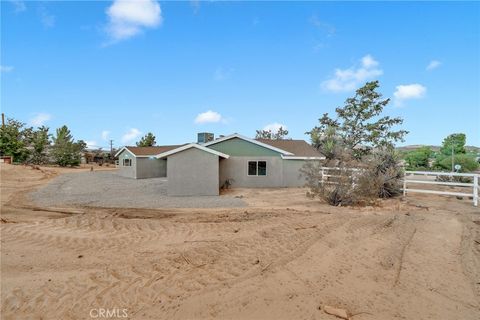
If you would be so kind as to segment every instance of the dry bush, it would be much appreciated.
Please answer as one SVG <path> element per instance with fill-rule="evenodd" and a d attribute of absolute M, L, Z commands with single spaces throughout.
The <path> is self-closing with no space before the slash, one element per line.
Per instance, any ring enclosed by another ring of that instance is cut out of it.
<path fill-rule="evenodd" d="M 302 169 L 302 174 L 306 179 L 306 185 L 309 189 L 307 195 L 311 198 L 319 198 L 331 205 L 337 206 L 350 205 L 366 205 L 374 203 L 380 198 L 389 198 L 401 194 L 403 171 L 399 165 L 396 155 L 391 151 L 379 151 L 367 159 L 361 161 L 347 160 L 349 161 L 309 162 Z M 329 170 L 328 175 L 332 175 L 335 177 L 322 177 L 322 171 L 321 167 L 332 167 L 334 166 L 339 169 Z M 357 171 L 351 169 L 361 169 Z"/>

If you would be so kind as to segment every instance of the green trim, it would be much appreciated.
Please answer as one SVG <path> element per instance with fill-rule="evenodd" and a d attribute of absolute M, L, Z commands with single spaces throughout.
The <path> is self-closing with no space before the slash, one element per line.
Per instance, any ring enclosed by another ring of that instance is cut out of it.
<path fill-rule="evenodd" d="M 281 153 L 278 152 L 238 138 L 234 138 L 210 145 L 207 147 L 231 156 L 276 156 L 280 157 Z"/>

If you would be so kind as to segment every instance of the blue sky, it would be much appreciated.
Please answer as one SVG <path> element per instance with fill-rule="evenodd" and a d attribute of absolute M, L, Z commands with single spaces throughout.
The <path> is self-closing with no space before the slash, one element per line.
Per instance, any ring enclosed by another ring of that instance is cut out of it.
<path fill-rule="evenodd" d="M 467 144 L 480 146 L 480 4 L 473 2 L 460 3 L 306 2 L 159 2 L 151 0 L 131 3 L 123 1 L 73 2 L 7 1 L 1 0 L 1 109 L 9 117 L 14 117 L 32 125 L 44 124 L 53 129 L 65 124 L 70 127 L 75 138 L 86 140 L 92 145 L 108 147 L 108 140 L 113 138 L 115 147 L 133 143 L 149 130 L 156 135 L 158 144 L 171 144 L 195 141 L 197 132 L 206 131 L 219 135 L 236 132 L 253 137 L 256 129 L 284 124 L 289 130 L 291 138 L 308 139 L 304 133 L 313 127 L 324 112 L 330 113 L 366 81 L 379 79 L 383 96 L 393 98 L 385 111 L 387 115 L 404 117 L 404 129 L 411 131 L 403 144 L 439 144 L 446 135 L 455 132 L 467 133 Z"/>

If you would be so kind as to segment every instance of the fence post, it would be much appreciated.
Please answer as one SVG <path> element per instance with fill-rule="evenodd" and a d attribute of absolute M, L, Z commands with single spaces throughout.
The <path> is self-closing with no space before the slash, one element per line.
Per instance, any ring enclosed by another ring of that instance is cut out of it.
<path fill-rule="evenodd" d="M 478 206 L 478 179 L 479 175 L 475 175 L 474 178 L 473 194 L 473 198 L 474 206 Z"/>
<path fill-rule="evenodd" d="M 404 176 L 403 187 L 403 197 L 407 196 L 406 195 L 406 189 L 407 185 L 406 178 L 406 172 L 404 172 Z"/>
<path fill-rule="evenodd" d="M 324 183 L 324 169 L 322 166 L 322 172 L 321 170 L 322 175 L 321 182 L 322 186 Z"/>

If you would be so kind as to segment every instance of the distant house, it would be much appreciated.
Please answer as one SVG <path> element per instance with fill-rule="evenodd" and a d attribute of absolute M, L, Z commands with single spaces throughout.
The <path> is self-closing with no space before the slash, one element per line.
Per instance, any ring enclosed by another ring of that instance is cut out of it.
<path fill-rule="evenodd" d="M 168 194 L 174 196 L 201 195 L 218 195 L 220 187 L 227 183 L 233 187 L 290 187 L 303 186 L 305 181 L 300 175 L 299 169 L 308 161 L 325 159 L 315 148 L 302 140 L 281 140 L 251 139 L 238 134 L 234 134 L 213 140 L 213 136 L 205 142 L 205 135 L 201 134 L 201 142 L 182 145 L 150 147 L 123 147 L 117 154 L 119 161 L 119 174 L 126 177 L 137 178 L 168 177 Z"/>

